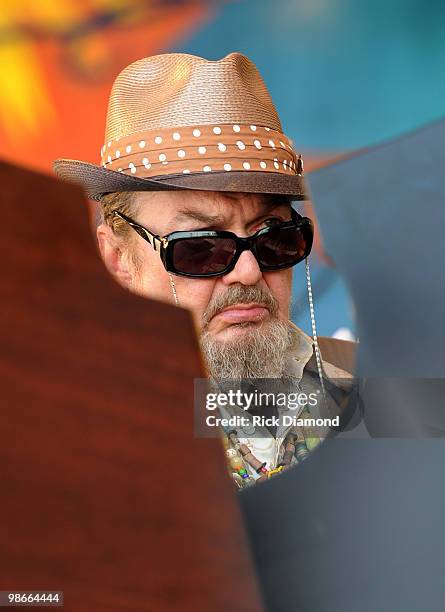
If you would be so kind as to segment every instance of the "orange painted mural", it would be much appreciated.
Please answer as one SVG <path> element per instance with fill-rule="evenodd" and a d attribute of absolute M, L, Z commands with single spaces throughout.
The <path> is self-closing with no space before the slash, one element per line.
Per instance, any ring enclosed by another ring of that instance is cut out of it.
<path fill-rule="evenodd" d="M 45 171 L 50 171 L 52 159 L 63 156 L 98 162 L 103 137 L 107 102 L 112 83 L 117 73 L 130 63 L 140 58 L 169 50 L 169 46 L 184 37 L 212 17 L 216 5 L 205 1 L 111 0 L 15 0 L 9 3 L 2 3 L 0 10 L 0 64 L 3 68 L 0 83 L 0 157 L 15 162 Z"/>

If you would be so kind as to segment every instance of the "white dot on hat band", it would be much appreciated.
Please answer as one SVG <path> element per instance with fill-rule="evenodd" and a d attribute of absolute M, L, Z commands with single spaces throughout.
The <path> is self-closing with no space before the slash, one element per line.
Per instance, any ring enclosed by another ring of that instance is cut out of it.
<path fill-rule="evenodd" d="M 161 174 L 161 173 L 168 174 L 172 172 L 177 172 L 187 174 L 198 172 L 210 173 L 219 170 L 232 173 L 238 170 L 242 170 L 245 172 L 252 172 L 255 170 L 265 172 L 272 170 L 286 174 L 295 173 L 292 167 L 296 166 L 294 161 L 288 157 L 284 158 L 279 155 L 270 160 L 250 158 L 241 159 L 243 158 L 224 160 L 223 155 L 213 163 L 209 160 L 206 165 L 200 164 L 198 156 L 193 159 L 193 155 L 192 150 L 198 151 L 198 147 L 193 147 L 190 151 L 184 150 L 185 158 L 188 158 L 191 154 L 193 166 L 184 167 L 186 163 L 176 157 L 176 163 L 173 157 L 173 167 L 170 172 L 166 169 L 172 164 L 172 159 L 168 154 L 163 152 L 155 155 L 155 161 L 159 160 L 158 165 L 151 163 L 148 157 L 140 157 L 138 161 L 134 160 L 119 171 L 130 173 L 134 175 L 149 176 L 149 172 Z M 117 158 L 113 157 L 110 163 L 103 164 L 105 167 L 117 166 Z M 210 148 L 207 146 L 207 155 L 209 155 Z M 205 156 L 200 157 L 205 163 Z M 118 171 L 117 167 L 113 170 Z M 175 169 L 175 162 L 177 169 Z"/>
<path fill-rule="evenodd" d="M 110 148 L 112 143 L 110 140 L 108 143 L 108 148 Z"/>
<path fill-rule="evenodd" d="M 229 125 L 218 124 L 202 125 L 152 131 L 122 137 L 118 145 L 115 138 L 110 140 L 111 148 L 107 150 L 108 142 L 101 146 L 101 166 L 117 171 L 118 161 L 123 164 L 122 173 L 145 176 L 160 174 L 166 175 L 187 170 L 185 173 L 225 171 L 271 171 L 286 174 L 297 174 L 296 154 L 288 137 L 280 131 L 261 125 L 228 123 Z M 255 152 L 250 155 L 249 150 Z"/>

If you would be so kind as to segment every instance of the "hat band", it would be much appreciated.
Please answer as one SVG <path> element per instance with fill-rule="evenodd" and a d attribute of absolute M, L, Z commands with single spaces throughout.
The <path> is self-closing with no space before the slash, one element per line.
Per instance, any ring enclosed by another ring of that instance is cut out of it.
<path fill-rule="evenodd" d="M 101 154 L 102 166 L 108 169 L 143 178 L 165 175 L 220 171 L 256 171 L 300 175 L 303 171 L 303 159 L 295 153 L 288 138 L 280 132 L 264 126 L 233 124 L 210 125 L 190 126 L 143 132 L 111 140 L 102 147 Z"/>

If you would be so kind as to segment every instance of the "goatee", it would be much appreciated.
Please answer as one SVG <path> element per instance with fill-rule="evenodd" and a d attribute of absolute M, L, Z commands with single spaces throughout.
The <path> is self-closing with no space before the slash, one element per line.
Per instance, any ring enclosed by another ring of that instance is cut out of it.
<path fill-rule="evenodd" d="M 210 304 L 203 316 L 203 330 L 200 341 L 209 376 L 215 379 L 228 379 L 233 380 L 267 378 L 283 378 L 286 373 L 286 363 L 289 350 L 292 344 L 292 337 L 291 328 L 288 322 L 278 319 L 278 303 L 271 293 L 261 287 L 236 285 L 229 288 L 226 293 Z M 229 341 L 221 341 L 214 339 L 207 329 L 208 324 L 214 315 L 229 306 L 243 303 L 255 303 L 267 306 L 271 317 L 266 321 L 261 323 L 250 323 L 236 325 L 245 328 L 245 333 Z"/>

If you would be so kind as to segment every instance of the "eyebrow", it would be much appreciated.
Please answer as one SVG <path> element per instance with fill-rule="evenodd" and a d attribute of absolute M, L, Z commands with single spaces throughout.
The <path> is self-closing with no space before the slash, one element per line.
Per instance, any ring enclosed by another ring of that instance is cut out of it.
<path fill-rule="evenodd" d="M 200 211 L 188 209 L 187 208 L 179 211 L 179 213 L 172 219 L 172 223 L 176 223 L 179 221 L 186 221 L 193 220 L 210 226 L 224 223 L 225 219 L 222 215 L 212 215 L 204 213 Z"/>
<path fill-rule="evenodd" d="M 183 221 L 188 221 L 193 220 L 207 227 L 215 227 L 223 225 L 227 219 L 222 215 L 213 215 L 204 213 L 204 212 L 187 208 L 184 208 L 174 217 L 168 225 L 166 231 L 169 232 L 173 231 L 177 223 Z M 264 209 L 258 216 L 259 217 L 273 209 L 287 204 L 291 205 L 291 199 L 286 196 L 277 196 L 276 199 L 266 194 L 262 202 Z"/>

